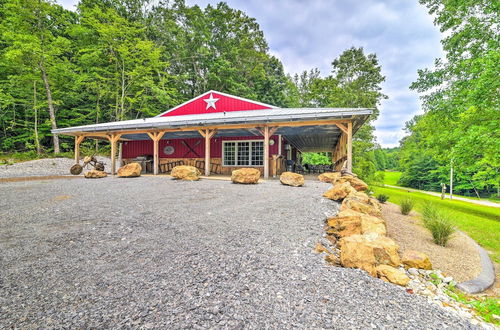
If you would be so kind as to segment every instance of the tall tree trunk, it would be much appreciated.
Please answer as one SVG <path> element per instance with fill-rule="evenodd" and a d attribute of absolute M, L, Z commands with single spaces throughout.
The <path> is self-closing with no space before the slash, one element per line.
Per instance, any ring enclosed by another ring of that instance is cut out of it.
<path fill-rule="evenodd" d="M 43 62 L 40 62 L 40 68 L 47 96 L 47 100 L 50 119 L 52 129 L 57 129 L 57 125 L 56 120 L 54 107 L 53 102 L 52 95 L 45 68 Z M 54 152 L 56 154 L 60 153 L 59 139 L 57 134 L 53 134 L 53 138 Z"/>
<path fill-rule="evenodd" d="M 36 81 L 33 81 L 33 89 L 34 93 L 33 98 L 33 105 L 35 118 L 34 119 L 34 127 L 35 143 L 37 154 L 39 155 L 41 154 L 41 150 L 38 132 L 38 122 L 37 103 L 37 98 Z"/>

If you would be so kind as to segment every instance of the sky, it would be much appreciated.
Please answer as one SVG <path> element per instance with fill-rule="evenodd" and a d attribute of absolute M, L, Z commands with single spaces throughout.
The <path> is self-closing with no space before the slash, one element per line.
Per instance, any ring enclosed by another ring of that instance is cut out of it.
<path fill-rule="evenodd" d="M 435 58 L 443 56 L 440 40 L 441 34 L 424 6 L 420 5 L 417 0 L 248 0 L 226 0 L 230 7 L 242 10 L 249 16 L 256 19 L 264 33 L 272 54 L 281 60 L 287 73 L 293 74 L 319 67 L 323 76 L 330 74 L 332 61 L 345 50 L 353 46 L 363 47 L 366 53 L 376 53 L 386 79 L 382 86 L 384 92 L 389 98 L 383 101 L 380 107 L 380 115 L 375 124 L 377 141 L 383 147 L 395 147 L 404 135 L 403 129 L 405 122 L 421 111 L 420 101 L 417 93 L 409 90 L 409 86 L 417 77 L 417 69 L 432 68 Z M 188 4 L 202 7 L 219 2 L 215 0 L 186 0 Z M 57 0 L 67 9 L 73 10 L 78 0 Z"/>

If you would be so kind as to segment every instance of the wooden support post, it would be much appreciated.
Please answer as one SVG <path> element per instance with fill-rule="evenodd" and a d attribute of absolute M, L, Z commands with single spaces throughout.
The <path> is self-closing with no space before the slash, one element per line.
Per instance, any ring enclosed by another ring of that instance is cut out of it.
<path fill-rule="evenodd" d="M 111 144 L 111 174 L 114 175 L 116 174 L 116 145 L 121 136 L 121 134 L 113 134 L 107 137 Z"/>
<path fill-rule="evenodd" d="M 348 123 L 347 142 L 347 171 L 352 172 L 352 137 L 353 133 L 352 132 L 353 128 L 352 126 L 352 122 L 350 122 Z"/>
<path fill-rule="evenodd" d="M 217 129 L 207 129 L 203 130 L 198 130 L 198 131 L 205 139 L 205 176 L 210 176 L 210 164 L 211 160 L 210 151 L 210 146 L 211 138 L 216 134 L 217 130 Z"/>
<path fill-rule="evenodd" d="M 270 127 L 266 126 L 264 128 L 264 179 L 266 179 L 266 181 L 269 177 L 269 136 L 270 138 L 269 132 L 269 128 Z"/>
<path fill-rule="evenodd" d="M 82 142 L 85 137 L 86 136 L 75 136 L 75 144 L 74 153 L 75 163 L 79 163 L 80 157 L 80 143 Z"/>
<path fill-rule="evenodd" d="M 163 136 L 164 136 L 165 132 L 147 132 L 148 136 L 153 140 L 153 153 L 154 151 L 153 158 L 153 171 L 154 175 L 158 175 L 159 165 L 159 142 Z"/>

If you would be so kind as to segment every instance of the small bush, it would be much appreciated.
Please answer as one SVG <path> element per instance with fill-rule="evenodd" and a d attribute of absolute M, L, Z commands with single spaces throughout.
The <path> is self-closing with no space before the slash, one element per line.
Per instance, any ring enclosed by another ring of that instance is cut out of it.
<path fill-rule="evenodd" d="M 431 203 L 426 203 L 423 208 L 422 217 L 424 227 L 428 229 L 432 234 L 434 243 L 435 243 L 441 246 L 445 247 L 455 231 L 455 229 L 451 222 L 447 218 L 446 214 L 439 210 L 435 204 Z"/>
<path fill-rule="evenodd" d="M 406 198 L 404 198 L 401 202 L 400 209 L 402 214 L 404 215 L 408 215 L 413 208 L 415 203 L 413 199 L 408 197 Z"/>
<path fill-rule="evenodd" d="M 385 203 L 389 198 L 389 196 L 384 194 L 378 194 L 376 197 L 379 202 L 381 203 Z"/>

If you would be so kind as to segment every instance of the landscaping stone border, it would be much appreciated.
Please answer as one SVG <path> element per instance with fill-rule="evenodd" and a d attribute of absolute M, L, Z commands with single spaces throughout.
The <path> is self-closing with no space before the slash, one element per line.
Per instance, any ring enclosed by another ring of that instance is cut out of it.
<path fill-rule="evenodd" d="M 459 232 L 469 238 L 474 244 L 478 250 L 480 256 L 481 264 L 482 269 L 480 275 L 474 279 L 467 281 L 459 283 L 455 286 L 459 289 L 469 294 L 474 294 L 482 292 L 492 286 L 495 280 L 495 271 L 493 263 L 490 258 L 486 250 L 485 250 L 480 246 L 469 236 L 462 232 Z"/>

